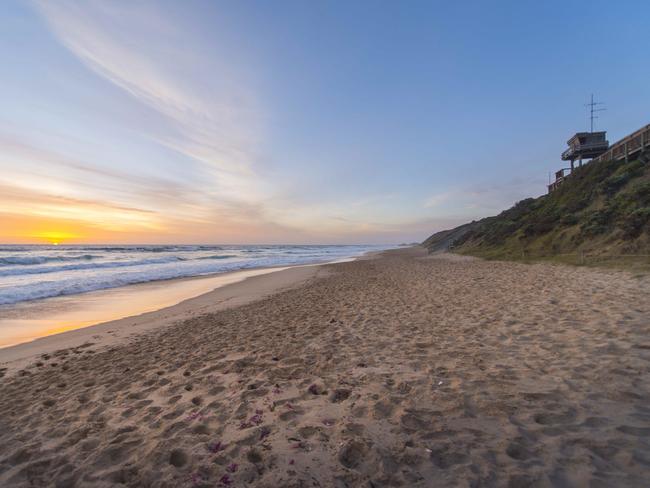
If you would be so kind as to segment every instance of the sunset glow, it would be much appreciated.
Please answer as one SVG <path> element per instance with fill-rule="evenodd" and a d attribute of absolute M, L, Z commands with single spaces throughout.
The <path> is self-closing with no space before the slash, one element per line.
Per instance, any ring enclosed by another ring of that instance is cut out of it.
<path fill-rule="evenodd" d="M 418 241 L 434 231 L 498 212 L 527 196 L 542 194 L 560 149 L 539 143 L 558 140 L 583 124 L 584 70 L 580 64 L 558 65 L 558 59 L 584 59 L 594 53 L 611 60 L 610 73 L 617 72 L 617 64 L 635 67 L 625 93 L 613 91 L 602 76 L 589 82 L 605 84 L 588 88 L 607 93 L 618 108 L 607 112 L 608 130 L 616 134 L 645 122 L 646 112 L 626 93 L 645 93 L 646 64 L 626 61 L 625 38 L 604 41 L 585 52 L 577 32 L 567 40 L 564 28 L 550 39 L 507 19 L 528 15 L 527 6 L 509 6 L 509 17 L 479 3 L 470 15 L 454 3 L 414 2 L 405 18 L 395 4 L 369 10 L 362 2 L 347 6 L 348 16 L 337 15 L 337 5 L 227 3 L 107 2 L 60 0 L 10 1 L 2 3 L 0 59 L 4 69 L 0 99 L 0 243 L 389 243 Z M 559 16 L 542 5 L 534 15 L 542 31 L 555 32 Z M 561 71 L 565 81 L 553 94 L 544 91 Z M 510 147 L 513 140 L 530 151 L 524 156 Z M 521 40 L 506 47 L 501 40 L 508 36 Z M 535 113 L 533 128 L 520 123 Z M 457 43 L 459 31 L 474 33 Z"/>

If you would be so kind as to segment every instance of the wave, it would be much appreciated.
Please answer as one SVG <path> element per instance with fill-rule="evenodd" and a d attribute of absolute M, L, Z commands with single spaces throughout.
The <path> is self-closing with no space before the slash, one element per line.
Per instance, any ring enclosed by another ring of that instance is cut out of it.
<path fill-rule="evenodd" d="M 188 259 L 178 256 L 173 257 L 144 259 L 131 261 L 114 261 L 63 265 L 57 266 L 39 266 L 11 268 L 0 269 L 0 276 L 13 276 L 33 274 L 41 274 L 67 271 L 88 270 L 127 267 L 147 265 L 171 263 L 181 261 L 185 261 Z"/>
<path fill-rule="evenodd" d="M 91 275 L 92 276 L 73 277 L 57 280 L 50 280 L 16 285 L 4 288 L 0 287 L 0 306 L 25 301 L 65 295 L 76 294 L 140 283 L 210 274 L 283 264 L 295 264 L 293 263 L 279 263 L 272 260 L 255 261 L 232 263 L 201 263 L 197 261 L 180 263 L 170 266 L 171 263 L 151 269 L 126 271 Z"/>
<path fill-rule="evenodd" d="M 64 262 L 85 260 L 86 261 L 102 257 L 95 255 L 85 254 L 78 256 L 20 256 L 0 257 L 0 266 L 23 265 L 32 265 L 43 264 L 51 262 Z"/>
<path fill-rule="evenodd" d="M 148 253 L 154 247 L 128 246 L 113 247 L 109 246 L 92 246 L 94 254 L 79 254 L 80 248 L 75 246 L 74 256 L 69 249 L 51 250 L 52 254 L 39 251 L 33 255 L 21 255 L 7 256 L 7 246 L 0 246 L 3 256 L 0 260 L 0 305 L 7 305 L 24 301 L 75 294 L 145 282 L 195 276 L 262 267 L 294 265 L 336 260 L 341 258 L 352 257 L 377 248 L 372 246 L 225 246 L 157 246 L 154 248 L 167 251 L 171 254 L 154 256 Z M 106 249 L 118 250 L 125 254 L 116 254 Z M 138 250 L 147 249 L 146 254 Z M 63 253 L 58 257 L 55 252 Z"/>
<path fill-rule="evenodd" d="M 238 257 L 235 255 L 230 254 L 232 255 L 218 255 L 204 256 L 196 258 L 198 260 L 202 260 L 221 259 L 225 259 Z"/>

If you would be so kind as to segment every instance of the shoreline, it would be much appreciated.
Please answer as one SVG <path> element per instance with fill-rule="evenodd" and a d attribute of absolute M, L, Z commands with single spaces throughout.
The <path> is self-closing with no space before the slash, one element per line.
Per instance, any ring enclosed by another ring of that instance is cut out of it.
<path fill-rule="evenodd" d="M 210 313 L 248 303 L 285 289 L 296 286 L 317 275 L 321 266 L 362 258 L 363 256 L 353 258 L 344 258 L 336 261 L 273 267 L 247 269 L 201 276 L 176 278 L 145 283 L 141 283 L 89 293 L 102 293 L 119 291 L 126 292 L 135 288 L 153 287 L 158 288 L 170 282 L 180 283 L 223 279 L 227 283 L 218 285 L 212 289 L 180 300 L 172 304 L 106 321 L 100 321 L 61 332 L 50 334 L 0 348 L 0 368 L 6 368 L 5 373 L 9 374 L 33 360 L 36 356 L 53 353 L 57 350 L 82 346 L 93 350 L 110 345 L 114 345 L 138 335 L 205 313 Z M 240 277 L 251 273 L 255 274 Z"/>
<path fill-rule="evenodd" d="M 5 322 L 19 321 L 26 322 L 62 322 L 67 325 L 58 327 L 50 324 L 46 329 L 58 331 L 32 337 L 26 335 L 24 340 L 4 345 L 0 343 L 0 367 L 6 367 L 5 363 L 14 361 L 15 355 L 7 350 L 30 344 L 36 341 L 106 324 L 115 324 L 121 327 L 121 321 L 146 315 L 159 311 L 171 309 L 183 303 L 209 294 L 221 288 L 264 275 L 295 268 L 318 266 L 341 263 L 381 254 L 383 251 L 370 251 L 358 256 L 353 256 L 336 259 L 332 261 L 318 261 L 304 264 L 282 265 L 241 269 L 204 275 L 181 277 L 131 284 L 113 288 L 95 290 L 78 294 L 57 296 L 0 306 L 0 326 Z M 90 298 L 92 302 L 115 301 L 129 296 L 131 291 L 141 295 L 143 291 L 151 297 L 149 302 L 132 307 L 123 308 L 119 311 L 107 311 L 107 307 L 101 303 L 93 308 L 80 304 Z M 64 315 L 55 320 L 30 317 L 35 314 L 42 317 L 47 312 L 56 313 L 71 306 L 80 309 L 73 314 Z M 95 312 L 97 319 L 75 319 L 71 317 L 84 315 L 88 311 Z M 170 291 L 163 288 L 167 285 L 181 287 L 194 284 L 183 290 Z M 198 285 L 205 282 L 213 282 L 207 287 Z M 165 295 L 161 298 L 151 299 L 155 295 Z M 26 312 L 29 317 L 26 321 L 22 319 Z M 39 353 L 50 352 L 46 349 Z"/>

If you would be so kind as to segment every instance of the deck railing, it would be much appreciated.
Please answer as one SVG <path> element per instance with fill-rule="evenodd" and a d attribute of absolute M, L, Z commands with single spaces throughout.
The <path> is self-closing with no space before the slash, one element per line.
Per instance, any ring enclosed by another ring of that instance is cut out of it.
<path fill-rule="evenodd" d="M 562 159 L 565 160 L 570 159 L 572 153 L 578 151 L 582 151 L 599 149 L 608 147 L 606 142 L 594 142 L 596 143 L 584 144 L 580 145 L 576 147 L 570 147 L 562 153 Z"/>
<path fill-rule="evenodd" d="M 650 145 L 650 124 L 649 124 L 622 139 L 611 146 L 608 151 L 597 157 L 592 159 L 591 162 L 623 159 L 636 152 Z"/>

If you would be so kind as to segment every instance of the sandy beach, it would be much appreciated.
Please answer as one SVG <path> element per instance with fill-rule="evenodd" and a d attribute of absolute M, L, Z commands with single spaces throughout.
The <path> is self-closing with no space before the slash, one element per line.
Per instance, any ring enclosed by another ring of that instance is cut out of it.
<path fill-rule="evenodd" d="M 0 486 L 261 487 L 510 486 L 647 486 L 650 470 L 650 278 L 622 272 L 556 265 L 492 262 L 450 255 L 427 255 L 423 249 L 413 247 L 351 262 L 286 270 L 245 280 L 158 312 L 62 334 L 1 351 L 0 406 Z"/>

